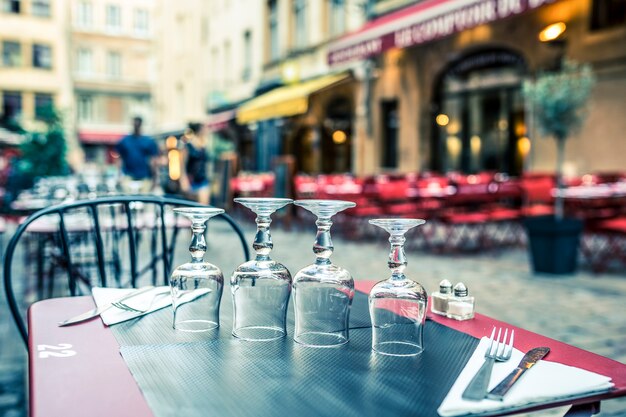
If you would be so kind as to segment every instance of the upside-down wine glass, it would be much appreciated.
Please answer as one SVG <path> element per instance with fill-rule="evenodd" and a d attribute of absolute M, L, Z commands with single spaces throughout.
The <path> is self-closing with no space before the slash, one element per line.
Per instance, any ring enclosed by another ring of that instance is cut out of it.
<path fill-rule="evenodd" d="M 313 347 L 330 347 L 343 345 L 349 341 L 349 313 L 354 293 L 354 282 L 350 273 L 345 269 L 333 264 L 330 259 L 334 249 L 331 238 L 330 229 L 332 224 L 331 217 L 341 211 L 355 206 L 355 202 L 334 200 L 298 200 L 293 203 L 317 215 L 317 232 L 313 250 L 316 257 L 315 263 L 305 267 L 295 275 L 293 287 L 294 294 L 295 328 L 294 340 L 300 344 Z"/>
<path fill-rule="evenodd" d="M 420 284 L 406 277 L 404 273 L 407 264 L 404 246 L 406 240 L 404 236 L 407 231 L 426 222 L 420 219 L 373 219 L 368 223 L 385 229 L 390 235 L 389 241 L 391 245 L 388 262 L 388 266 L 391 271 L 391 278 L 376 284 L 372 289 L 369 295 L 369 307 L 372 324 L 372 349 L 376 352 L 387 355 L 396 356 L 411 356 L 420 354 L 424 350 L 423 333 L 427 308 L 427 293 Z"/>
<path fill-rule="evenodd" d="M 192 332 L 199 332 L 213 329 L 219 327 L 219 310 L 223 287 L 223 275 L 220 269 L 211 263 L 205 262 L 203 258 L 207 248 L 204 234 L 206 227 L 206 222 L 211 218 L 224 212 L 224 210 L 216 208 L 175 208 L 173 211 L 188 218 L 191 222 L 192 238 L 189 248 L 192 257 L 192 261 L 179 266 L 171 273 L 170 283 L 174 312 L 173 327 L 177 330 Z"/>
<path fill-rule="evenodd" d="M 285 266 L 271 259 L 269 255 L 273 247 L 269 228 L 271 223 L 271 215 L 277 210 L 294 201 L 290 199 L 280 198 L 236 198 L 234 201 L 243 205 L 256 213 L 257 230 L 253 246 L 256 253 L 255 259 L 241 264 L 233 273 L 231 279 L 231 289 L 233 300 L 233 329 L 232 333 L 235 337 L 246 340 L 267 341 L 284 337 L 286 333 L 286 320 L 287 308 L 291 291 L 292 281 L 291 275 Z"/>

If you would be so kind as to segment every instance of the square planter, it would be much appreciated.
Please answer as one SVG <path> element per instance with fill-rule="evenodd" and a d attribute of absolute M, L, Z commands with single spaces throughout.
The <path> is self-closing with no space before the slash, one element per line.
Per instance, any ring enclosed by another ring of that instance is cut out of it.
<path fill-rule="evenodd" d="M 538 273 L 563 274 L 573 274 L 577 268 L 580 239 L 583 228 L 583 220 L 568 218 L 558 220 L 553 216 L 539 216 L 524 219 L 524 225 L 528 234 L 529 248 L 533 270 Z"/>

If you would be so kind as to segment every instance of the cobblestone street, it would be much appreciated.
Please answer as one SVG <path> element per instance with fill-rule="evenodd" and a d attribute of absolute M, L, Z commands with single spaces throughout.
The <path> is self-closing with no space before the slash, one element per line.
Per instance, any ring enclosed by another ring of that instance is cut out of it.
<path fill-rule="evenodd" d="M 446 278 L 453 282 L 463 281 L 476 298 L 477 311 L 501 320 L 625 363 L 626 357 L 626 273 L 594 274 L 584 269 L 572 277 L 536 276 L 529 272 L 527 255 L 524 249 L 513 249 L 496 253 L 450 256 L 434 255 L 407 249 L 408 262 L 407 275 L 423 284 L 429 293 L 436 289 L 440 280 Z M 25 351 L 8 316 L 5 303 L 2 298 L 0 328 L 0 417 L 18 417 L 24 414 L 23 376 L 26 360 Z M 334 239 L 335 249 L 334 262 L 347 268 L 357 280 L 382 280 L 389 274 L 386 265 L 388 249 L 386 239 L 381 237 L 364 242 L 348 241 L 338 237 Z M 309 231 L 286 231 L 274 226 L 273 233 L 274 248 L 273 257 L 286 265 L 293 274 L 313 259 L 311 248 L 315 231 L 312 225 Z M 226 254 L 237 253 L 236 243 L 221 238 L 221 225 L 210 229 L 210 247 L 207 259 L 219 265 L 227 276 L 236 265 L 238 259 L 228 259 Z M 614 400 L 603 403 L 601 417 L 615 417 L 626 415 L 626 400 Z M 186 248 L 182 238 L 177 250 L 177 262 L 184 259 Z M 530 414 L 534 416 L 563 415 L 565 409 Z M 246 226 L 246 237 L 251 241 L 253 234 L 252 226 Z"/>

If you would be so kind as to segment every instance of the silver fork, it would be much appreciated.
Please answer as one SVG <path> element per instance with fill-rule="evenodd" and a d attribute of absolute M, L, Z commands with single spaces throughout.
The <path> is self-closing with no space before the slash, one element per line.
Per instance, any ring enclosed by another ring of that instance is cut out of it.
<path fill-rule="evenodd" d="M 154 294 L 149 303 L 146 307 L 141 309 L 129 306 L 125 301 L 119 301 L 112 303 L 112 305 L 122 310 L 138 313 L 144 313 L 150 310 L 156 299 L 158 297 L 170 291 L 169 289 L 161 289 Z"/>
<path fill-rule="evenodd" d="M 514 330 L 511 330 L 510 338 L 507 345 L 508 329 L 505 329 L 504 336 L 501 340 L 502 332 L 502 327 L 498 331 L 497 339 L 493 339 L 497 330 L 494 326 L 490 338 L 490 344 L 485 354 L 485 361 L 482 366 L 470 382 L 462 395 L 463 399 L 474 401 L 480 401 L 486 397 L 488 390 L 488 386 L 492 371 L 493 366 L 495 361 L 504 362 L 510 359 L 512 352 L 514 337 Z"/>

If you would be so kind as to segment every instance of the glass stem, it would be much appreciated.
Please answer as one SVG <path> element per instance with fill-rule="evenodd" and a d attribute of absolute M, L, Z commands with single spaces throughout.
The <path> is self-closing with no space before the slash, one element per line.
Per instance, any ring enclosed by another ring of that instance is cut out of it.
<path fill-rule="evenodd" d="M 206 227 L 204 223 L 192 223 L 192 232 L 193 234 L 191 243 L 189 248 L 192 258 L 192 263 L 198 263 L 203 262 L 203 258 L 207 248 L 206 242 L 204 234 Z"/>
<path fill-rule="evenodd" d="M 316 220 L 317 230 L 316 239 L 313 247 L 313 251 L 316 256 L 316 264 L 321 265 L 330 264 L 331 262 L 329 258 L 332 254 L 334 249 L 331 238 L 330 229 L 332 225 L 332 222 L 329 217 L 321 217 Z"/>
<path fill-rule="evenodd" d="M 404 273 L 407 263 L 404 247 L 405 239 L 404 235 L 396 235 L 392 234 L 389 239 L 390 244 L 391 244 L 389 256 L 388 266 L 392 273 L 391 280 L 402 280 L 406 279 Z"/>
<path fill-rule="evenodd" d="M 253 248 L 256 253 L 256 261 L 264 261 L 270 259 L 269 254 L 273 248 L 270 231 L 271 217 L 267 215 L 258 215 L 256 219 L 257 231 L 253 245 Z"/>

